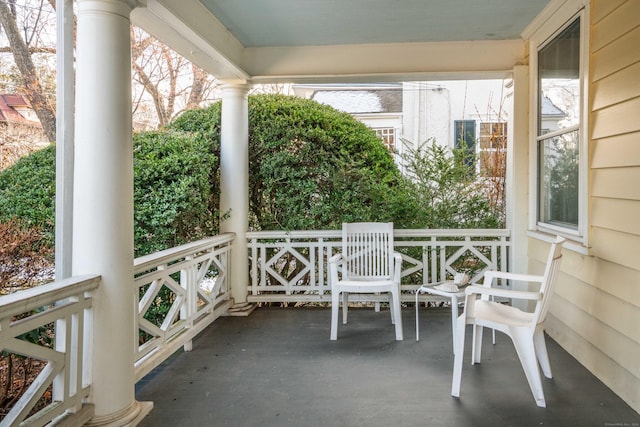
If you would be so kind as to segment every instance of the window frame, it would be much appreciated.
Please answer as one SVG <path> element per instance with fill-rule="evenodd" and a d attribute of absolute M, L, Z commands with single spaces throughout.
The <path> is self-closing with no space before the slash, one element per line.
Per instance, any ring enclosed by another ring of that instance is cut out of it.
<path fill-rule="evenodd" d="M 558 234 L 568 238 L 583 247 L 588 247 L 588 122 L 588 81 L 589 59 L 588 55 L 589 37 L 589 26 L 588 3 L 580 0 L 569 0 L 556 10 L 550 11 L 549 18 L 538 27 L 530 36 L 530 100 L 531 109 L 530 120 L 530 183 L 529 190 L 530 198 L 529 231 L 538 232 L 544 235 Z M 539 135 L 539 104 L 540 100 L 538 66 L 538 55 L 541 50 L 578 19 L 580 20 L 580 66 L 579 73 L 580 85 L 579 124 L 562 130 L 544 135 Z M 557 133 L 564 134 L 577 128 L 578 132 L 579 161 L 578 196 L 578 224 L 577 229 L 541 222 L 539 214 L 540 210 L 540 168 L 538 150 L 540 141 Z"/>
<path fill-rule="evenodd" d="M 397 140 L 398 130 L 394 127 L 375 127 L 371 128 L 376 132 L 376 134 L 382 141 L 385 146 L 390 152 L 395 153 L 397 148 Z"/>

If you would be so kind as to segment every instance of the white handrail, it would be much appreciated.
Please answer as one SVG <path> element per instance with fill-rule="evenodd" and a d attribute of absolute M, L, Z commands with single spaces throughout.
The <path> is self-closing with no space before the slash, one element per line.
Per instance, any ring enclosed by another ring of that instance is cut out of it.
<path fill-rule="evenodd" d="M 84 384 L 82 376 L 84 356 L 83 334 L 86 312 L 91 306 L 91 299 L 87 293 L 100 285 L 100 276 L 94 275 L 74 277 L 0 297 L 0 347 L 10 356 L 14 354 L 43 361 L 46 365 L 5 417 L 0 425 L 45 425 L 68 410 L 80 410 L 83 400 L 89 396 L 90 385 Z M 38 341 L 24 339 L 24 335 L 34 331 L 38 334 L 55 322 L 55 349 Z M 53 385 L 52 402 L 31 415 L 29 414 L 47 391 Z"/>

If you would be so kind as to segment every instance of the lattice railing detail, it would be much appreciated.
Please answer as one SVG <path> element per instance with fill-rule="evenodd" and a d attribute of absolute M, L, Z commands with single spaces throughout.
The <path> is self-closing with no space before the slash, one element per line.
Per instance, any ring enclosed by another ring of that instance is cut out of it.
<path fill-rule="evenodd" d="M 89 396 L 90 387 L 83 382 L 84 345 L 83 341 L 85 321 L 92 302 L 87 293 L 100 285 L 100 276 L 78 276 L 0 297 L 0 343 L 4 357 L 18 356 L 37 361 L 43 365 L 42 369 L 2 421 L 1 426 L 26 425 L 45 425 L 68 410 L 74 412 L 81 409 L 83 399 Z M 43 396 L 52 388 L 50 403 L 43 404 Z"/>
<path fill-rule="evenodd" d="M 327 273 L 327 260 L 341 248 L 341 230 L 325 231 L 272 231 L 247 233 L 249 251 L 251 280 L 248 298 L 249 302 L 326 302 L 330 301 L 330 286 Z M 484 230 L 453 229 L 449 230 L 398 230 L 394 231 L 395 249 L 403 255 L 402 284 L 403 300 L 410 301 L 415 298 L 409 294 L 421 285 L 450 279 L 458 272 L 470 273 L 473 282 L 479 280 L 487 269 L 506 271 L 508 267 L 509 230 L 498 229 Z M 362 296 L 362 300 L 377 300 L 375 296 Z"/>
<path fill-rule="evenodd" d="M 234 233 L 227 233 L 218 236 L 191 243 L 136 259 L 134 264 L 135 284 L 135 297 L 137 312 L 135 329 L 139 337 L 135 368 L 137 380 L 141 378 L 178 348 L 184 346 L 186 350 L 190 350 L 193 337 L 226 311 L 231 305 L 231 294 L 228 279 L 228 259 L 234 237 Z"/>

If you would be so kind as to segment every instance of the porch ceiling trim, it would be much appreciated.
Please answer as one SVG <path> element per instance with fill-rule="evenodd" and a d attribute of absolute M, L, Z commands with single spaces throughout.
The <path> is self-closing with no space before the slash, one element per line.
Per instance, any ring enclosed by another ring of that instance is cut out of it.
<path fill-rule="evenodd" d="M 244 46 L 199 2 L 190 2 L 186 4 L 174 1 L 146 0 L 146 7 L 141 7 L 134 10 L 131 15 L 131 21 L 178 52 L 186 58 L 218 78 L 235 81 L 245 81 L 249 79 L 249 75 L 241 68 L 240 63 Z"/>
<path fill-rule="evenodd" d="M 248 48 L 244 50 L 243 61 L 244 68 L 252 77 L 253 83 L 266 83 L 281 81 L 300 83 L 329 82 L 371 82 L 450 79 L 455 78 L 501 78 L 507 76 L 516 64 L 522 64 L 525 56 L 525 42 L 521 40 L 502 40 L 497 41 L 437 42 L 290 47 Z"/>

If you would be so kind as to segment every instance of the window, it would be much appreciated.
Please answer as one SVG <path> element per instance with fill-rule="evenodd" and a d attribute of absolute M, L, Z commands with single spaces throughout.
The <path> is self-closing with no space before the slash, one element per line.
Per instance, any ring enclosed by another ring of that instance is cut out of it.
<path fill-rule="evenodd" d="M 507 128 L 507 122 L 480 122 L 479 144 L 480 172 L 482 176 L 496 178 L 504 178 L 506 169 Z"/>
<path fill-rule="evenodd" d="M 475 120 L 454 120 L 454 134 L 455 148 L 466 148 L 474 152 L 475 143 L 476 139 L 476 124 Z"/>
<path fill-rule="evenodd" d="M 465 149 L 464 158 L 464 163 L 473 171 L 475 167 L 475 159 L 476 149 L 475 145 L 476 141 L 476 124 L 475 120 L 454 120 L 454 147 L 457 149 Z"/>
<path fill-rule="evenodd" d="M 385 146 L 392 152 L 394 152 L 396 147 L 396 128 L 375 128 L 375 133 L 376 131 L 377 136 L 381 138 Z"/>
<path fill-rule="evenodd" d="M 537 83 L 538 93 L 536 117 L 537 122 L 536 137 L 537 161 L 537 228 L 579 236 L 582 235 L 581 207 L 583 203 L 582 175 L 584 172 L 581 168 L 583 151 L 581 142 L 583 129 L 582 104 L 582 72 L 581 20 L 579 16 L 545 44 L 538 46 L 537 57 Z"/>

